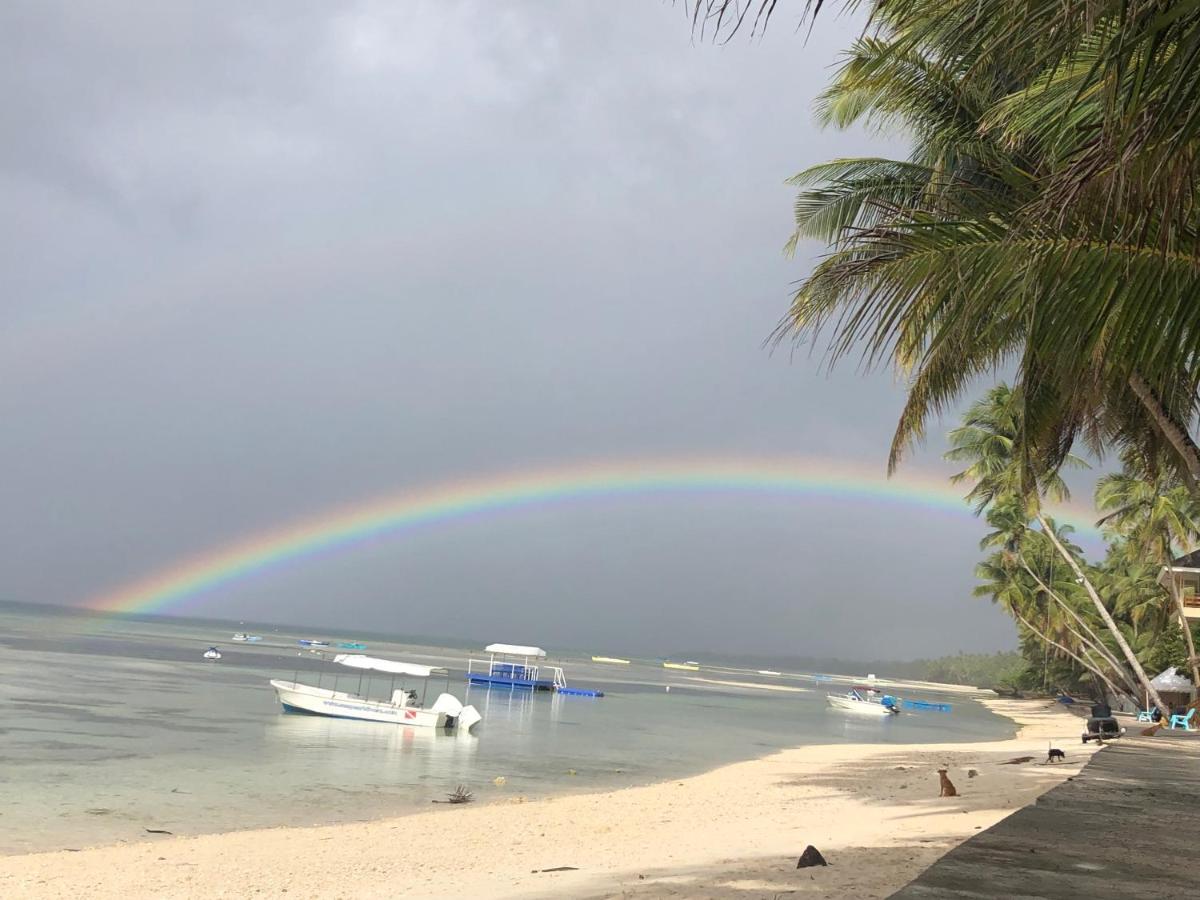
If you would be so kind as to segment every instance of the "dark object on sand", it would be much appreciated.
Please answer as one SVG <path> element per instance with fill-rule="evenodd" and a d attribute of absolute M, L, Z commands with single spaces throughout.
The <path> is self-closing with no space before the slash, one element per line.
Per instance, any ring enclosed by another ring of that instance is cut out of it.
<path fill-rule="evenodd" d="M 967 774 L 969 779 L 974 778 L 980 773 L 975 769 L 968 769 Z"/>
<path fill-rule="evenodd" d="M 560 866 L 556 867 L 548 868 L 540 870 L 532 870 L 532 873 L 550 873 L 568 871 L 578 871 L 578 867 L 568 866 Z"/>
<path fill-rule="evenodd" d="M 463 785 L 459 784 L 453 793 L 447 793 L 447 800 L 433 800 L 432 803 L 464 804 L 473 800 L 473 793 Z"/>
<path fill-rule="evenodd" d="M 1015 757 L 999 764 L 1003 765 L 1014 765 L 1027 763 L 1033 760 L 1033 756 L 1023 756 L 1019 757 Z"/>
<path fill-rule="evenodd" d="M 948 768 L 939 768 L 938 772 L 940 784 L 940 797 L 954 797 L 958 795 L 956 788 L 948 777 Z"/>
<path fill-rule="evenodd" d="M 173 832 L 167 830 L 159 829 L 146 828 L 144 829 L 147 833 L 154 834 L 173 835 Z"/>
<path fill-rule="evenodd" d="M 813 845 L 808 845 L 798 859 L 796 869 L 817 866 L 827 866 L 828 864 L 822 854 Z"/>
<path fill-rule="evenodd" d="M 1082 742 L 1086 744 L 1092 740 L 1099 742 L 1118 738 L 1125 732 L 1114 717 L 1098 717 L 1094 716 L 1087 719 L 1086 730 L 1082 736 Z M 1103 706 L 1098 704 L 1093 710 Z"/>
<path fill-rule="evenodd" d="M 1051 763 L 1059 761 L 1065 761 L 1065 752 L 1059 749 L 1051 747 L 1048 751 L 1047 763 Z"/>

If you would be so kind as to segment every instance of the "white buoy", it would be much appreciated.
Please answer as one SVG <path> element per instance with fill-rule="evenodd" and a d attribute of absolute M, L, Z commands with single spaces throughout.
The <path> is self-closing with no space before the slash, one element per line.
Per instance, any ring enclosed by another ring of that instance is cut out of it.
<path fill-rule="evenodd" d="M 669 692 L 671 688 L 672 687 L 668 684 L 665 688 L 666 692 Z"/>

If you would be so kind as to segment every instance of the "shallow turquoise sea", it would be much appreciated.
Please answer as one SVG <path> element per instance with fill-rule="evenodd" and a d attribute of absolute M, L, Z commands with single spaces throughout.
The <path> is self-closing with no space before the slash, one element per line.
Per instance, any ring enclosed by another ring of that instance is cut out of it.
<path fill-rule="evenodd" d="M 463 675 L 470 649 L 426 645 L 362 632 L 330 638 L 365 641 L 369 654 L 448 667 L 450 691 L 479 709 L 485 720 L 469 735 L 283 713 L 267 681 L 293 676 L 330 685 L 335 667 L 297 649 L 296 639 L 327 637 L 310 629 L 265 626 L 261 645 L 232 643 L 238 622 L 116 618 L 0 605 L 0 790 L 0 854 L 139 840 L 149 828 L 192 834 L 256 827 L 356 821 L 422 809 L 463 783 L 481 800 L 609 789 L 680 777 L 788 747 L 816 743 L 992 740 L 1012 736 L 1015 726 L 965 696 L 906 691 L 903 696 L 953 703 L 954 713 L 909 713 L 892 720 L 862 721 L 828 710 L 823 696 L 834 688 L 802 672 L 759 677 L 755 664 L 670 672 L 652 660 L 619 667 L 551 653 L 550 663 L 564 667 L 570 684 L 604 689 L 604 699 L 467 689 Z M 714 680 L 786 685 L 800 692 L 781 692 L 714 684 Z M 225 655 L 218 663 L 202 660 L 203 649 L 215 643 Z M 358 674 L 341 676 L 341 689 L 356 689 Z M 379 680 L 376 695 L 385 696 L 388 684 Z"/>

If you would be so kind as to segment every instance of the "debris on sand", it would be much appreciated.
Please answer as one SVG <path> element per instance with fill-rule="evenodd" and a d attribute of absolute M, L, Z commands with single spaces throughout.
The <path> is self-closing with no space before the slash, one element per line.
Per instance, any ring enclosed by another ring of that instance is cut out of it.
<path fill-rule="evenodd" d="M 796 869 L 818 866 L 828 866 L 827 862 L 818 849 L 809 844 L 799 857 Z"/>

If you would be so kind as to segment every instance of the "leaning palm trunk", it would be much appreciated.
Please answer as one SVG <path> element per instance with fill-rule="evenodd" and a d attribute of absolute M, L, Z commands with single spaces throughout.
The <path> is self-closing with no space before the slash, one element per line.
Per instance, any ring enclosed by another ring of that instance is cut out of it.
<path fill-rule="evenodd" d="M 1087 639 L 1068 624 L 1067 627 L 1080 643 L 1084 647 L 1098 653 L 1127 686 L 1131 691 L 1136 692 L 1136 683 L 1127 670 L 1107 648 L 1086 621 L 1036 574 L 1021 555 L 1020 558 L 1022 566 L 1044 592 L 1072 617 L 1087 634 Z"/>
<path fill-rule="evenodd" d="M 1169 575 L 1169 592 L 1174 602 L 1180 625 L 1184 633 L 1188 653 L 1193 685 L 1200 687 L 1200 663 L 1197 659 L 1195 645 L 1182 597 L 1180 593 L 1168 552 L 1168 562 L 1166 567 Z"/>
<path fill-rule="evenodd" d="M 1094 676 L 1105 683 L 1115 698 L 1127 693 L 1119 688 L 1095 665 L 1067 647 L 1036 628 L 1013 608 L 1012 614 L 1027 629 L 1046 644 L 1064 653 Z"/>
<path fill-rule="evenodd" d="M 1193 494 L 1200 492 L 1200 449 L 1188 433 L 1167 411 L 1151 387 L 1139 373 L 1135 372 L 1128 379 L 1128 385 L 1160 432 L 1177 455 L 1180 461 L 1179 472 L 1186 479 L 1188 486 Z"/>
<path fill-rule="evenodd" d="M 1168 708 L 1159 695 L 1113 618 L 1092 584 L 1072 554 L 1068 552 L 1039 510 L 1035 515 L 1044 532 L 1070 567 L 1092 601 L 1100 616 L 1127 660 L 1141 687 L 1159 709 L 1164 711 Z"/>

